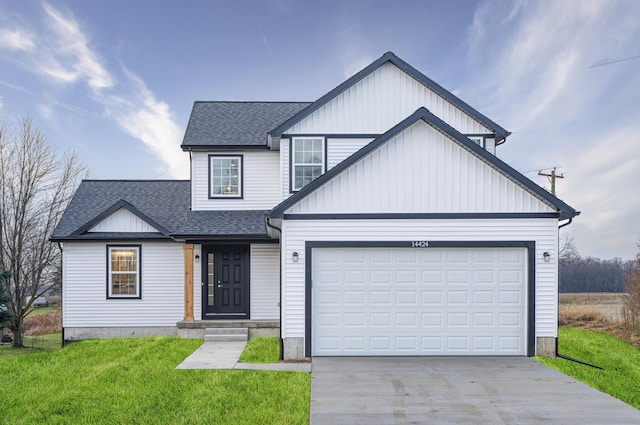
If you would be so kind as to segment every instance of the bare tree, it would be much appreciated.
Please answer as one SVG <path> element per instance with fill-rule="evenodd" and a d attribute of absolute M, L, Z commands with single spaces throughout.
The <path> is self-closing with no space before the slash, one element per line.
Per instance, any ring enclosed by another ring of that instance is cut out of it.
<path fill-rule="evenodd" d="M 56 245 L 50 243 L 49 238 L 72 196 L 79 181 L 86 173 L 86 168 L 81 165 L 76 155 L 72 153 L 59 156 L 40 130 L 34 127 L 30 118 L 19 119 L 16 126 L 0 125 L 0 272 L 9 270 L 10 276 L 6 281 L 6 287 L 9 298 L 7 305 L 11 318 L 7 327 L 13 332 L 13 347 L 23 347 L 23 322 L 36 298 L 44 295 L 55 283 L 56 264 L 60 261 L 60 252 Z"/>
<path fill-rule="evenodd" d="M 639 250 L 634 261 L 634 266 L 630 273 L 625 276 L 625 288 L 626 292 L 623 299 L 624 302 L 622 312 L 624 322 L 629 330 L 638 329 L 640 326 L 640 241 L 638 245 Z"/>
<path fill-rule="evenodd" d="M 559 245 L 559 260 L 561 264 L 567 264 L 571 263 L 580 257 L 578 252 L 573 238 L 570 233 L 566 232 L 562 232 L 560 236 Z"/>

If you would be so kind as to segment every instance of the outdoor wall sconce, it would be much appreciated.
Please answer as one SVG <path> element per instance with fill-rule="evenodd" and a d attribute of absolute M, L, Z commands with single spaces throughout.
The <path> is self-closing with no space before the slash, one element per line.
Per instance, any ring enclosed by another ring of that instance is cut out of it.
<path fill-rule="evenodd" d="M 299 255 L 298 252 L 293 252 L 292 255 L 292 261 L 296 263 L 297 263 L 299 259 Z"/>
<path fill-rule="evenodd" d="M 544 262 L 548 263 L 549 261 L 550 263 L 550 258 L 551 256 L 549 252 L 544 252 L 543 254 Z"/>
<path fill-rule="evenodd" d="M 198 254 L 196 254 L 194 260 L 195 258 L 195 262 L 197 265 L 200 261 L 200 255 Z"/>

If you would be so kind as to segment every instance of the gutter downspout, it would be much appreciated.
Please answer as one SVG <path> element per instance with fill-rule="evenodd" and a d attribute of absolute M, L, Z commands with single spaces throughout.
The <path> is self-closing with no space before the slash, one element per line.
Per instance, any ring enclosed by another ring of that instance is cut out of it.
<path fill-rule="evenodd" d="M 63 255 L 64 257 L 63 247 L 60 241 L 56 243 L 61 253 L 60 274 L 60 279 L 61 303 L 60 305 L 61 321 L 63 321 L 64 297 L 63 287 L 64 275 L 64 260 Z M 65 337 L 65 329 L 61 322 L 61 334 L 62 339 L 61 343 L 61 347 L 64 348 L 66 344 Z"/>
<path fill-rule="evenodd" d="M 564 355 L 559 352 L 559 338 L 556 338 L 555 349 L 555 353 L 556 357 L 584 365 L 601 370 L 605 370 L 603 368 L 586 362 Z M 573 220 L 572 216 L 568 221 L 562 224 L 558 228 L 560 229 L 571 224 Z M 559 304 L 558 309 L 559 311 Z"/>
<path fill-rule="evenodd" d="M 279 304 L 279 321 L 280 319 L 279 328 L 279 335 L 278 339 L 279 345 L 279 361 L 283 361 L 284 358 L 283 354 L 284 346 L 283 348 L 282 327 L 282 266 L 282 251 L 280 248 L 279 253 L 279 261 L 280 265 L 279 282 L 279 295 L 280 299 Z M 282 234 L 282 229 L 270 223 L 270 218 L 265 216 L 265 222 L 266 226 L 275 230 L 279 232 L 281 238 Z M 280 237 L 280 246 L 282 242 Z"/>

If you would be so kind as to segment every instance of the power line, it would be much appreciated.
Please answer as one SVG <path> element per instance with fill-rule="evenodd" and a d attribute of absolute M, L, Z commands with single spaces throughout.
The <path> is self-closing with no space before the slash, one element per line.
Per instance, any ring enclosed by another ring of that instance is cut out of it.
<path fill-rule="evenodd" d="M 636 56 L 629 57 L 616 60 L 599 64 L 593 65 L 586 68 L 586 69 L 590 69 L 603 66 L 617 63 L 634 59 L 640 58 L 640 55 L 636 55 Z"/>

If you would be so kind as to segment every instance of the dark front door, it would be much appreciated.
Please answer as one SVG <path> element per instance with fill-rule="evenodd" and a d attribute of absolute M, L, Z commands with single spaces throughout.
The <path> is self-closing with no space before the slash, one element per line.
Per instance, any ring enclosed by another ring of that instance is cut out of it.
<path fill-rule="evenodd" d="M 248 246 L 244 245 L 236 246 L 204 246 L 204 253 L 205 260 L 203 266 L 203 319 L 248 318 L 249 273 L 248 260 Z"/>

